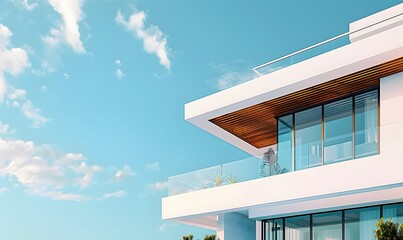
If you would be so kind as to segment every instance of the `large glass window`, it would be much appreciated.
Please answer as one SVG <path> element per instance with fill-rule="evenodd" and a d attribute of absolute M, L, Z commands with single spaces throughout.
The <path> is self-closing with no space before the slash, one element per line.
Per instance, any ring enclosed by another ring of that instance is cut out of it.
<path fill-rule="evenodd" d="M 345 99 L 328 104 L 324 106 L 324 164 L 331 163 L 346 160 L 352 159 L 353 141 L 353 133 L 352 129 L 353 125 L 352 118 L 352 97 Z"/>
<path fill-rule="evenodd" d="M 394 204 L 392 205 L 388 205 L 383 207 L 383 215 L 384 219 L 391 219 L 395 222 L 403 223 L 403 204 Z"/>
<path fill-rule="evenodd" d="M 273 219 L 275 220 L 268 221 L 265 223 L 266 231 L 265 229 L 266 235 L 266 240 L 283 240 L 283 219 Z"/>
<path fill-rule="evenodd" d="M 345 240 L 375 240 L 374 234 L 375 228 L 376 230 L 375 223 L 380 219 L 380 207 L 372 207 L 368 208 L 365 208 L 349 210 L 345 210 Z"/>
<path fill-rule="evenodd" d="M 285 220 L 285 239 L 290 240 L 310 240 L 310 218 L 309 214 L 304 216 L 293 217 L 287 218 Z"/>
<path fill-rule="evenodd" d="M 374 155 L 379 153 L 379 122 L 378 118 L 379 111 L 378 90 L 373 90 L 360 94 L 301 111 L 278 118 L 278 163 L 285 172 L 310 168 L 324 164 L 328 164 L 352 159 Z"/>
<path fill-rule="evenodd" d="M 392 219 L 394 223 L 398 222 L 403 224 L 403 203 L 373 206 L 363 208 L 349 209 L 330 212 L 309 214 L 303 215 L 263 221 L 265 231 L 265 235 L 263 235 L 262 240 L 375 240 L 374 233 L 376 227 L 375 225 L 382 215 L 384 219 Z"/>
<path fill-rule="evenodd" d="M 288 172 L 292 170 L 292 136 L 293 116 L 292 114 L 279 118 L 278 121 L 278 142 L 277 147 L 278 151 L 278 162 L 280 166 L 281 169 L 286 169 L 284 170 Z"/>
<path fill-rule="evenodd" d="M 356 158 L 368 156 L 378 154 L 378 90 L 374 90 L 360 95 L 355 96 L 355 156 Z"/>
<path fill-rule="evenodd" d="M 321 107 L 316 107 L 307 110 L 295 113 L 295 169 L 298 170 L 318 166 L 322 164 L 322 112 Z"/>
<path fill-rule="evenodd" d="M 313 240 L 342 240 L 342 211 L 337 211 L 339 212 L 332 212 L 328 213 L 316 214 L 312 216 L 313 232 Z"/>

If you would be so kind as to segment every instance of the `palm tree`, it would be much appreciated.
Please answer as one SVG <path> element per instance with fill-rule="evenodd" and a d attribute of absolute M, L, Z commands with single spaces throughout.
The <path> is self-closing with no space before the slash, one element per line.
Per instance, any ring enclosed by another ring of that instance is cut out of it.
<path fill-rule="evenodd" d="M 194 235 L 190 234 L 186 236 L 184 236 L 183 235 L 182 240 L 193 240 L 193 236 Z"/>
<path fill-rule="evenodd" d="M 206 235 L 203 239 L 204 240 L 219 240 L 219 238 L 214 234 L 210 235 Z"/>

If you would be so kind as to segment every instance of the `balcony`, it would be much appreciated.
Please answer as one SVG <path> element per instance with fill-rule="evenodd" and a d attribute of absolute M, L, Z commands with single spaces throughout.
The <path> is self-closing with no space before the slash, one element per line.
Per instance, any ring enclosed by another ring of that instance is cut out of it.
<path fill-rule="evenodd" d="M 196 191 L 204 189 L 243 182 L 269 176 L 286 172 L 286 169 L 282 172 L 279 169 L 276 173 L 274 167 L 270 174 L 270 170 L 269 162 L 263 160 L 265 156 L 256 156 L 248 158 L 203 169 L 171 177 L 168 180 L 169 185 L 168 192 L 169 196 Z M 272 149 L 276 150 L 276 146 L 271 146 Z"/>
<path fill-rule="evenodd" d="M 274 176 L 294 171 L 307 169 L 379 154 L 379 87 L 355 94 L 310 108 L 293 112 L 277 118 L 273 118 L 275 130 L 272 137 L 276 140 L 277 144 L 264 147 L 265 153 L 262 155 L 197 171 L 176 176 L 169 179 L 169 196 L 173 195 L 252 180 L 264 177 Z M 250 122 L 261 120 L 252 118 Z"/>

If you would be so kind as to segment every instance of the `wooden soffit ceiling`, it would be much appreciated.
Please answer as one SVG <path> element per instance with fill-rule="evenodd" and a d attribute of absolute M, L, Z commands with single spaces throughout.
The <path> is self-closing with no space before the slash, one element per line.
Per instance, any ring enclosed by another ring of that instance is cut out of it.
<path fill-rule="evenodd" d="M 381 78 L 403 71 L 403 57 L 396 59 L 349 75 L 348 75 L 311 87 L 286 95 L 254 105 L 243 109 L 220 116 L 209 120 L 211 122 L 222 128 L 232 134 L 257 148 L 260 148 L 276 144 L 277 126 L 276 117 L 314 106 L 335 99 L 379 86 Z"/>

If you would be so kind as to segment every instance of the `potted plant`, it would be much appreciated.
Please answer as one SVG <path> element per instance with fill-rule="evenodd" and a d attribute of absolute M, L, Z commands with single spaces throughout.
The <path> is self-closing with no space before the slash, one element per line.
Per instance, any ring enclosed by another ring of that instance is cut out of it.
<path fill-rule="evenodd" d="M 211 177 L 210 177 L 209 181 L 210 180 L 211 187 L 217 187 L 223 185 L 224 182 L 225 184 L 226 178 L 221 174 L 223 173 L 219 173 L 215 174 Z"/>
<path fill-rule="evenodd" d="M 232 184 L 236 183 L 240 181 L 240 177 L 239 177 L 235 174 L 231 174 L 227 177 L 226 181 L 228 184 Z"/>
<path fill-rule="evenodd" d="M 376 224 L 375 223 L 377 229 L 374 232 L 375 238 L 378 240 L 402 240 L 403 238 L 399 237 L 398 234 L 400 235 L 401 230 L 403 235 L 402 225 L 399 229 L 399 224 L 397 223 L 393 223 L 393 219 L 389 219 L 385 221 L 382 217 Z"/>
<path fill-rule="evenodd" d="M 182 235 L 182 240 L 193 240 L 193 235 L 191 234 L 183 236 Z"/>

